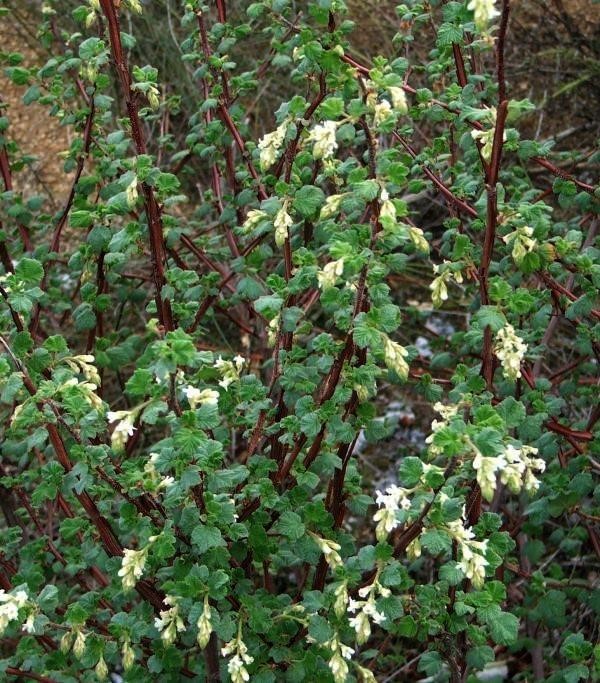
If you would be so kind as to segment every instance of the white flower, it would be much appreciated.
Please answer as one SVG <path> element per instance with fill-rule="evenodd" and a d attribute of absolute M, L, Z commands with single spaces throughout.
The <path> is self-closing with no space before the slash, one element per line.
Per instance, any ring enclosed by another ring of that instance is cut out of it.
<path fill-rule="evenodd" d="M 383 100 L 383 101 L 375 104 L 373 108 L 374 110 L 373 114 L 374 116 L 373 121 L 375 126 L 378 126 L 386 121 L 392 114 L 392 106 L 387 100 Z"/>
<path fill-rule="evenodd" d="M 467 6 L 468 9 L 473 11 L 475 23 L 478 29 L 484 30 L 493 19 L 501 14 L 495 7 L 495 0 L 471 0 Z"/>
<path fill-rule="evenodd" d="M 354 649 L 341 643 L 337 634 L 330 640 L 323 644 L 330 649 L 333 654 L 329 661 L 329 667 L 332 673 L 335 683 L 346 683 L 349 670 L 346 660 L 350 660 L 355 651 Z"/>
<path fill-rule="evenodd" d="M 510 444 L 506 446 L 503 454 L 506 462 L 500 474 L 500 481 L 504 484 L 514 493 L 518 493 L 521 489 L 523 484 L 523 477 L 526 468 L 521 456 L 521 451 Z"/>
<path fill-rule="evenodd" d="M 419 558 L 422 553 L 422 548 L 418 537 L 410 542 L 406 548 L 406 552 L 407 556 L 410 560 L 414 560 Z"/>
<path fill-rule="evenodd" d="M 381 333 L 383 340 L 384 361 L 387 367 L 395 372 L 404 380 L 408 379 L 409 370 L 409 366 L 405 359 L 408 355 L 408 351 L 402 346 L 396 342 L 392 341 L 388 336 L 383 333 Z"/>
<path fill-rule="evenodd" d="M 481 151 L 481 155 L 486 162 L 490 163 L 493 150 L 493 143 L 495 135 L 496 122 L 497 118 L 497 111 L 495 107 L 489 107 L 488 116 L 491 122 L 491 128 L 486 130 L 475 130 L 471 131 L 471 135 L 474 140 L 480 142 L 482 146 Z M 506 141 L 506 130 L 503 133 L 503 140 Z"/>
<path fill-rule="evenodd" d="M 133 649 L 129 640 L 125 640 L 122 647 L 122 659 L 123 667 L 125 671 L 129 670 L 133 665 L 135 661 L 135 652 Z"/>
<path fill-rule="evenodd" d="M 218 369 L 223 378 L 217 383 L 226 390 L 233 383 L 238 380 L 245 361 L 241 356 L 236 356 L 233 361 L 225 360 L 219 355 L 213 366 Z"/>
<path fill-rule="evenodd" d="M 253 657 L 247 654 L 248 650 L 241 638 L 241 630 L 238 630 L 238 634 L 236 638 L 232 640 L 223 647 L 221 652 L 224 657 L 235 653 L 228 663 L 228 671 L 230 675 L 232 683 L 243 683 L 249 680 L 249 674 L 245 665 L 250 664 L 254 661 Z"/>
<path fill-rule="evenodd" d="M 496 334 L 496 343 L 494 347 L 495 352 L 502 365 L 504 378 L 514 380 L 521 377 L 521 363 L 527 351 L 527 344 L 516 333 L 512 325 L 507 324 Z"/>
<path fill-rule="evenodd" d="M 393 202 L 389 198 L 389 194 L 386 189 L 382 189 L 380 197 L 382 202 L 381 204 L 379 217 L 384 226 L 390 228 L 396 220 L 397 214 L 396 208 Z"/>
<path fill-rule="evenodd" d="M 25 606 L 28 600 L 27 592 L 21 589 L 11 593 L 6 593 L 4 589 L 0 589 L 0 636 L 2 636 L 11 621 L 17 620 L 19 609 Z"/>
<path fill-rule="evenodd" d="M 277 127 L 275 131 L 267 134 L 259 141 L 258 146 L 260 153 L 260 161 L 261 167 L 265 170 L 274 164 L 277 158 L 279 150 L 284 142 L 289 122 L 285 121 Z"/>
<path fill-rule="evenodd" d="M 278 247 L 284 246 L 285 241 L 289 236 L 289 229 L 293 224 L 293 220 L 287 211 L 287 202 L 283 202 L 285 203 L 276 215 L 274 220 L 275 236 L 275 242 Z"/>
<path fill-rule="evenodd" d="M 197 405 L 217 405 L 219 397 L 219 392 L 211 389 L 205 389 L 201 390 L 189 385 L 185 388 L 184 392 L 188 400 L 191 409 L 195 409 Z"/>
<path fill-rule="evenodd" d="M 522 226 L 517 228 L 512 232 L 506 235 L 502 238 L 505 243 L 508 244 L 512 242 L 512 257 L 517 264 L 520 264 L 527 253 L 531 252 L 535 247 L 538 241 L 532 238 L 533 230 L 530 226 Z"/>
<path fill-rule="evenodd" d="M 86 645 L 87 634 L 84 633 L 81 626 L 79 625 L 73 627 L 73 631 L 75 635 L 75 638 L 73 646 L 73 653 L 76 658 L 80 659 L 83 655 L 85 651 Z"/>
<path fill-rule="evenodd" d="M 172 606 L 168 609 L 160 612 L 160 618 L 155 618 L 154 625 L 161 633 L 161 638 L 167 647 L 175 642 L 178 632 L 185 631 L 185 625 L 179 613 L 179 608 L 177 600 L 174 596 L 166 596 L 165 603 Z"/>
<path fill-rule="evenodd" d="M 387 89 L 391 96 L 393 109 L 399 113 L 404 114 L 408 113 L 408 104 L 405 91 L 402 87 L 394 86 L 389 86 Z"/>
<path fill-rule="evenodd" d="M 30 634 L 34 633 L 35 629 L 34 620 L 35 622 L 36 613 L 35 611 L 31 611 L 28 616 L 26 620 L 23 624 L 21 629 L 22 631 Z"/>
<path fill-rule="evenodd" d="M 349 600 L 349 596 L 347 588 L 347 581 L 343 581 L 338 585 L 334 591 L 335 600 L 334 605 L 334 611 L 337 616 L 340 617 L 344 614 L 348 608 Z"/>
<path fill-rule="evenodd" d="M 496 486 L 496 474 L 505 467 L 506 461 L 502 455 L 490 457 L 483 456 L 478 450 L 473 461 L 473 466 L 476 471 L 476 477 L 483 496 L 487 501 L 491 501 L 493 497 Z"/>
<path fill-rule="evenodd" d="M 357 664 L 355 665 L 361 677 L 362 683 L 378 683 L 373 673 L 368 669 Z"/>
<path fill-rule="evenodd" d="M 204 608 L 197 621 L 198 634 L 197 639 L 199 645 L 201 649 L 204 649 L 208 643 L 212 632 L 211 613 L 211 609 L 209 603 L 208 596 L 205 596 L 204 603 Z"/>
<path fill-rule="evenodd" d="M 242 226 L 243 230 L 247 233 L 251 232 L 253 230 L 262 222 L 269 219 L 269 217 L 267 213 L 261 210 L 255 209 L 249 210 L 245 221 Z"/>
<path fill-rule="evenodd" d="M 95 667 L 95 674 L 99 680 L 105 680 L 108 675 L 108 669 L 105 661 L 103 656 L 101 655 Z"/>
<path fill-rule="evenodd" d="M 386 489 L 385 494 L 379 491 L 376 492 L 376 502 L 381 508 L 373 515 L 373 520 L 378 523 L 376 529 L 376 536 L 378 541 L 384 541 L 392 530 L 396 528 L 400 523 L 396 514 L 400 509 L 405 510 L 410 509 L 411 503 L 408 495 L 411 490 L 393 485 Z"/>
<path fill-rule="evenodd" d="M 326 159 L 332 157 L 338 146 L 336 140 L 336 130 L 338 124 L 334 121 L 328 120 L 320 124 L 315 126 L 308 136 L 308 141 L 313 143 L 313 155 L 315 159 Z"/>
<path fill-rule="evenodd" d="M 134 176 L 133 180 L 129 184 L 126 188 L 125 192 L 127 204 L 129 208 L 133 208 L 137 202 L 138 196 L 137 181 L 137 177 Z"/>
<path fill-rule="evenodd" d="M 129 437 L 132 436 L 135 429 L 133 422 L 133 414 L 129 411 L 108 411 L 107 416 L 108 422 L 111 423 L 119 421 L 113 431 L 111 438 L 111 444 L 114 450 L 122 450 L 125 446 Z"/>
<path fill-rule="evenodd" d="M 330 540 L 323 538 L 312 532 L 309 533 L 319 547 L 324 556 L 325 560 L 332 570 L 343 565 L 342 559 L 338 552 L 341 548 L 340 544 Z"/>
<path fill-rule="evenodd" d="M 485 580 L 485 567 L 489 564 L 483 555 L 472 551 L 473 543 L 469 544 L 465 544 L 460 545 L 462 558 L 458 566 L 468 579 L 472 581 L 474 587 L 478 589 L 482 588 Z M 478 545 L 485 551 L 486 541 Z"/>
<path fill-rule="evenodd" d="M 429 252 L 429 244 L 425 237 L 422 229 L 412 226 L 408 226 L 409 237 L 415 246 L 417 250 L 424 252 Z"/>
<path fill-rule="evenodd" d="M 335 286 L 336 281 L 338 277 L 341 277 L 344 267 L 344 258 L 340 258 L 340 259 L 332 261 L 326 264 L 323 269 L 317 272 L 317 278 L 319 287 L 323 289 Z"/>
<path fill-rule="evenodd" d="M 343 194 L 335 194 L 327 197 L 325 204 L 321 209 L 320 214 L 320 218 L 324 220 L 332 217 L 339 212 L 340 205 L 342 200 L 345 195 Z"/>
<path fill-rule="evenodd" d="M 124 590 L 129 590 L 135 587 L 136 582 L 140 579 L 143 574 L 149 551 L 149 545 L 139 550 L 124 549 L 121 568 L 119 570 L 117 575 L 121 577 Z"/>

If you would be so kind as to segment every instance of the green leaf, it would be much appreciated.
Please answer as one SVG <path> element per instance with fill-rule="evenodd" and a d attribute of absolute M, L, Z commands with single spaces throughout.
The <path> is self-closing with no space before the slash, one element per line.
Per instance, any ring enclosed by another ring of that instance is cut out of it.
<path fill-rule="evenodd" d="M 320 188 L 315 186 L 308 185 L 301 188 L 296 194 L 293 201 L 293 207 L 302 217 L 307 219 L 315 217 L 320 208 L 324 204 L 325 198 L 324 192 Z"/>
<path fill-rule="evenodd" d="M 191 540 L 196 552 L 203 553 L 212 548 L 226 545 L 220 530 L 213 526 L 201 525 L 196 527 L 192 533 Z"/>

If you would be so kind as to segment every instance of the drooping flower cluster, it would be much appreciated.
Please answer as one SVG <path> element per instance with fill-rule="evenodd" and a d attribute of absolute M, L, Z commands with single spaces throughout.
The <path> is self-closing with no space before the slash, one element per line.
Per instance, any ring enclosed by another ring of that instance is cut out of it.
<path fill-rule="evenodd" d="M 203 610 L 197 621 L 197 626 L 198 630 L 197 641 L 201 649 L 204 649 L 208 643 L 213 629 L 211 620 L 212 614 L 208 596 L 206 594 L 204 601 Z"/>
<path fill-rule="evenodd" d="M 485 30 L 490 22 L 501 13 L 495 8 L 495 0 L 471 0 L 467 6 L 468 9 L 474 12 L 474 18 L 475 24 L 479 30 Z"/>
<path fill-rule="evenodd" d="M 376 531 L 376 539 L 381 542 L 386 540 L 388 536 L 400 523 L 397 512 L 401 510 L 410 510 L 411 502 L 408 496 L 413 490 L 393 485 L 387 487 L 385 494 L 379 491 L 376 492 L 376 503 L 381 507 L 374 515 L 373 520 L 377 522 Z"/>
<path fill-rule="evenodd" d="M 264 171 L 274 164 L 278 156 L 279 151 L 283 144 L 287 132 L 289 121 L 285 121 L 272 132 L 265 134 L 258 144 L 258 148 L 260 153 L 260 165 Z"/>
<path fill-rule="evenodd" d="M 320 124 L 315 126 L 310 133 L 308 137 L 308 141 L 313 143 L 313 155 L 315 159 L 327 159 L 333 156 L 338 146 L 336 139 L 337 122 L 331 120 L 327 120 Z"/>
<path fill-rule="evenodd" d="M 381 333 L 383 344 L 384 361 L 387 367 L 395 372 L 401 379 L 405 380 L 408 378 L 409 370 L 409 366 L 405 359 L 408 355 L 408 351 L 404 347 L 390 339 L 385 333 Z"/>
<path fill-rule="evenodd" d="M 495 354 L 501 362 L 503 370 L 503 375 L 508 379 L 515 380 L 521 377 L 521 364 L 528 348 L 526 343 L 517 335 L 513 326 L 507 323 L 497 334 L 494 349 Z"/>
<path fill-rule="evenodd" d="M 403 88 L 399 86 L 388 86 L 387 90 L 389 92 L 392 102 L 393 109 L 400 114 L 408 114 L 408 103 L 407 99 L 406 94 Z"/>
<path fill-rule="evenodd" d="M 3 635 L 10 622 L 18 618 L 19 609 L 25 606 L 28 601 L 28 595 L 26 591 L 22 589 L 18 589 L 13 593 L 6 593 L 4 589 L 0 589 L 0 636 Z"/>
<path fill-rule="evenodd" d="M 241 637 L 241 625 L 239 626 L 237 637 L 226 644 L 221 650 L 222 656 L 226 657 L 233 654 L 233 656 L 228 662 L 228 669 L 231 679 L 231 683 L 244 683 L 249 681 L 250 677 L 246 667 L 254 661 L 254 658 L 248 654 L 248 649 Z"/>
<path fill-rule="evenodd" d="M 324 643 L 325 647 L 329 648 L 332 654 L 328 664 L 333 676 L 335 683 L 344 683 L 347 679 L 349 671 L 347 660 L 351 659 L 354 653 L 354 649 L 342 643 L 337 633 L 332 639 Z"/>
<path fill-rule="evenodd" d="M 122 579 L 122 583 L 124 590 L 132 590 L 137 582 L 143 574 L 150 548 L 155 541 L 157 540 L 158 536 L 151 536 L 148 540 L 148 544 L 144 547 L 138 550 L 128 549 L 124 549 L 121 568 L 119 569 L 118 574 Z"/>
<path fill-rule="evenodd" d="M 465 576 L 472 582 L 474 587 L 478 589 L 482 588 L 485 580 L 485 569 L 489 564 L 485 556 L 487 550 L 488 540 L 480 541 L 474 541 L 475 535 L 473 531 L 470 527 L 466 527 L 462 519 L 458 519 L 448 524 L 447 529 L 458 545 L 458 549 L 461 557 L 458 566 Z"/>
<path fill-rule="evenodd" d="M 536 455 L 538 451 L 535 447 L 525 445 L 517 447 L 512 444 L 508 444 L 504 448 L 503 452 L 496 456 L 483 456 L 475 447 L 475 457 L 473 461 L 473 466 L 476 471 L 477 481 L 486 500 L 491 501 L 495 492 L 498 473 L 501 481 L 514 493 L 519 493 L 523 488 L 529 493 L 535 492 L 539 486 L 540 482 L 535 475 L 536 471 L 542 473 L 545 469 L 545 462 L 541 458 L 531 457 Z"/>
<path fill-rule="evenodd" d="M 60 651 L 66 654 L 72 649 L 74 655 L 78 660 L 83 656 L 86 646 L 87 635 L 83 629 L 83 624 L 73 624 L 70 630 L 63 635 L 60 642 Z"/>
<path fill-rule="evenodd" d="M 528 226 L 522 226 L 517 228 L 502 238 L 505 243 L 508 244 L 512 243 L 512 257 L 517 265 L 522 262 L 527 253 L 530 253 L 535 247 L 538 241 L 532 237 L 533 233 L 533 229 Z"/>
<path fill-rule="evenodd" d="M 484 160 L 489 163 L 491 159 L 493 151 L 493 145 L 496 129 L 497 115 L 497 111 L 495 107 L 490 107 L 488 113 L 488 118 L 491 123 L 491 127 L 484 130 L 475 130 L 471 131 L 471 135 L 474 140 L 480 142 L 481 146 L 481 155 Z M 506 131 L 503 131 L 503 140 L 506 141 Z"/>
<path fill-rule="evenodd" d="M 190 405 L 190 407 L 193 411 L 198 405 L 217 405 L 219 397 L 219 392 L 211 389 L 199 389 L 188 384 L 184 391 Z"/>
<path fill-rule="evenodd" d="M 505 467 L 506 461 L 502 455 L 494 456 L 483 456 L 477 448 L 473 462 L 473 468 L 475 469 L 477 482 L 481 490 L 483 498 L 488 501 L 492 500 L 496 487 L 497 474 Z"/>
<path fill-rule="evenodd" d="M 275 242 L 278 247 L 282 247 L 289 236 L 289 229 L 293 224 L 293 220 L 287 210 L 288 203 L 287 199 L 277 213 L 274 220 L 275 236 Z"/>
<path fill-rule="evenodd" d="M 443 417 L 441 420 L 433 419 L 431 426 L 431 434 L 424 440 L 428 445 L 428 450 L 431 455 L 436 455 L 441 453 L 441 449 L 434 444 L 435 434 L 447 426 L 449 421 L 457 414 L 459 407 L 458 405 L 445 405 L 440 402 L 436 402 L 434 405 L 434 410 Z"/>
<path fill-rule="evenodd" d="M 317 278 L 319 287 L 323 289 L 335 286 L 338 277 L 342 276 L 344 268 L 344 258 L 340 258 L 326 264 L 323 269 L 317 272 Z"/>
<path fill-rule="evenodd" d="M 185 631 L 185 625 L 180 615 L 179 610 L 178 599 L 174 596 L 167 595 L 164 600 L 165 604 L 170 605 L 170 609 L 160 611 L 160 617 L 155 618 L 154 625 L 160 632 L 160 637 L 166 646 L 172 645 L 175 641 L 177 637 L 177 633 Z"/>
<path fill-rule="evenodd" d="M 241 372 L 245 364 L 245 360 L 241 355 L 236 355 L 232 361 L 226 360 L 219 356 L 213 366 L 218 369 L 222 377 L 223 378 L 217 383 L 226 390 L 233 383 L 239 380 Z"/>
<path fill-rule="evenodd" d="M 349 619 L 349 625 L 355 629 L 357 643 L 360 645 L 366 643 L 371 634 L 371 623 L 380 624 L 384 622 L 386 618 L 384 614 L 377 609 L 376 602 L 376 598 L 378 595 L 382 597 L 389 597 L 391 593 L 389 589 L 381 585 L 377 579 L 370 584 L 359 589 L 358 593 L 362 600 L 356 600 L 349 598 L 347 611 L 356 615 Z"/>
<path fill-rule="evenodd" d="M 107 411 L 107 418 L 109 423 L 118 422 L 111 435 L 111 445 L 114 450 L 119 451 L 123 450 L 130 436 L 132 436 L 136 428 L 134 426 L 134 415 L 132 411 L 120 410 L 122 411 Z"/>
<path fill-rule="evenodd" d="M 269 215 L 265 211 L 258 209 L 250 209 L 247 214 L 246 220 L 243 222 L 242 228 L 245 233 L 249 233 L 253 231 L 260 223 L 264 221 L 269 220 Z"/>
<path fill-rule="evenodd" d="M 323 554 L 325 560 L 331 569 L 335 569 L 343 565 L 343 562 L 338 552 L 341 548 L 340 544 L 331 540 L 323 538 L 312 532 L 308 532 L 316 543 Z"/>
<path fill-rule="evenodd" d="M 77 356 L 68 357 L 61 359 L 75 372 L 81 372 L 87 381 L 92 383 L 97 386 L 101 384 L 101 379 L 98 371 L 95 365 L 95 357 L 90 354 L 77 355 Z"/>
<path fill-rule="evenodd" d="M 535 475 L 534 471 L 545 472 L 546 463 L 543 459 L 534 457 L 538 452 L 537 448 L 526 445 L 516 447 L 509 443 L 505 448 L 503 455 L 506 463 L 501 473 L 500 478 L 502 482 L 514 493 L 518 493 L 523 489 L 529 493 L 533 493 L 539 488 L 540 482 Z"/>
<path fill-rule="evenodd" d="M 434 263 L 433 270 L 437 277 L 430 283 L 429 288 L 432 293 L 432 303 L 436 308 L 441 306 L 448 298 L 448 284 L 452 279 L 459 285 L 463 282 L 463 277 L 460 270 L 452 270 L 449 266 L 451 265 L 449 261 L 444 261 L 442 266 Z"/>

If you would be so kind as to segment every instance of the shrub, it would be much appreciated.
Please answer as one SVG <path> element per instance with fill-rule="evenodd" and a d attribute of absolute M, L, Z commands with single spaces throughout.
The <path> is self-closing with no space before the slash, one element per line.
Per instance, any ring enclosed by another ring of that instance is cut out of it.
<path fill-rule="evenodd" d="M 17 190 L 19 176 L 33 161 L 10 138 L 10 113 L 0 118 L 2 197 L 0 312 L 2 444 L 0 468 L 5 524 L 0 530 L 0 670 L 7 676 L 47 681 L 101 680 L 118 673 L 123 680 L 352 681 L 436 679 L 462 681 L 485 669 L 518 680 L 578 681 L 598 674 L 599 651 L 593 645 L 600 595 L 593 582 L 600 551 L 598 500 L 597 378 L 600 331 L 597 185 L 569 172 L 576 155 L 552 154 L 552 143 L 520 137 L 520 122 L 536 105 L 511 98 L 504 65 L 510 0 L 399 4 L 394 58 L 373 54 L 368 64 L 352 52 L 356 27 L 342 0 L 255 2 L 229 16 L 224 0 L 210 8 L 192 0 L 182 8 L 180 54 L 171 54 L 198 89 L 196 100 L 178 97 L 177 83 L 163 84 L 158 68 L 130 61 L 146 34 L 135 31 L 138 0 L 92 0 L 66 16 L 59 2 L 43 6 L 38 40 L 52 56 L 40 66 L 15 53 L 4 54 L 5 71 L 28 105 L 42 106 L 70 132 L 71 143 L 60 161 L 70 189 L 55 213 L 48 198 Z M 275 72 L 289 93 L 267 124 L 253 119 L 263 89 Z M 406 432 L 411 422 L 428 434 Z"/>

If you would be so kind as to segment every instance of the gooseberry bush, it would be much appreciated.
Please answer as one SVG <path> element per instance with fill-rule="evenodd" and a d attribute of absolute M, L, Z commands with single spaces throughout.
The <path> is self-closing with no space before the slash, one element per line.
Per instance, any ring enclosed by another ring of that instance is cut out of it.
<path fill-rule="evenodd" d="M 163 82 L 159 68 L 138 61 L 144 41 L 138 0 L 92 0 L 78 7 L 51 0 L 39 10 L 38 40 L 46 59 L 2 52 L 4 72 L 24 98 L 69 132 L 70 145 L 55 163 L 68 189 L 61 198 L 32 194 L 19 181 L 34 159 L 11 138 L 11 109 L 1 116 L 0 411 L 1 415 L 0 676 L 3 680 L 74 681 L 308 681 L 474 680 L 479 673 L 514 680 L 579 681 L 599 675 L 597 566 L 600 556 L 599 515 L 598 364 L 600 349 L 598 187 L 575 169 L 578 152 L 554 152 L 552 140 L 527 139 L 520 129 L 536 104 L 512 96 L 504 65 L 511 11 L 510 0 L 408 1 L 395 7 L 394 54 L 356 55 L 352 39 L 360 31 L 343 0 L 268 0 L 234 6 L 191 0 L 171 8 L 181 70 L 196 86 L 196 98 L 178 94 L 178 82 Z M 409 439 L 389 409 L 400 401 L 428 428 L 421 439 Z M 275 89 L 280 105 L 266 115 L 260 100 Z"/>

